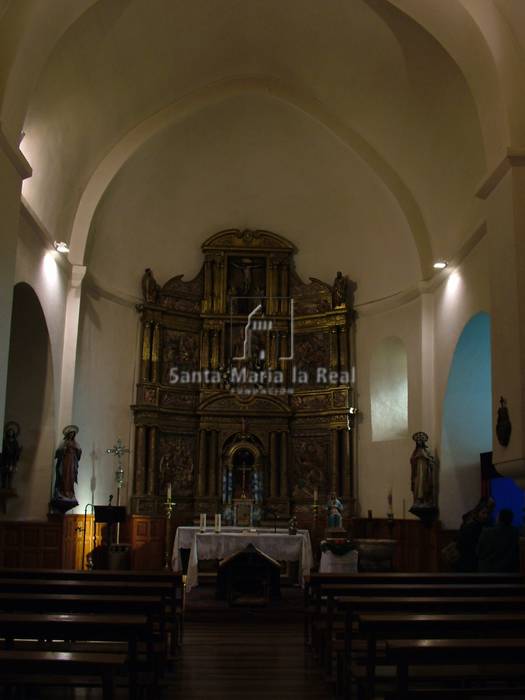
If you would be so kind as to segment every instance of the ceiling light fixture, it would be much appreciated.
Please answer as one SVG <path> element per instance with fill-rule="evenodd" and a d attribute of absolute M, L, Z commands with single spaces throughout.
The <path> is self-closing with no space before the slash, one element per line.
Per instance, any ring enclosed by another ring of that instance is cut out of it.
<path fill-rule="evenodd" d="M 59 242 L 55 241 L 54 244 L 54 248 L 60 253 L 65 254 L 69 253 L 70 249 L 68 244 L 62 241 Z"/>
<path fill-rule="evenodd" d="M 433 268 L 438 270 L 442 270 L 446 268 L 448 264 L 446 261 L 440 260 L 438 261 L 437 261 L 433 264 Z"/>

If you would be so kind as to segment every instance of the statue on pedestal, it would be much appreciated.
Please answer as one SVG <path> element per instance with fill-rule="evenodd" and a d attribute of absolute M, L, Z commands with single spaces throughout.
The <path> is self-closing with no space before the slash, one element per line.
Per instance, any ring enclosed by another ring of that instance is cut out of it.
<path fill-rule="evenodd" d="M 332 492 L 327 503 L 328 520 L 327 524 L 329 529 L 341 529 L 343 525 L 343 521 L 342 516 L 344 508 L 342 501 L 337 496 L 335 492 Z"/>
<path fill-rule="evenodd" d="M 1 489 L 12 490 L 12 481 L 21 453 L 22 449 L 18 442 L 18 438 L 20 431 L 20 427 L 18 423 L 12 421 L 5 424 L 2 448 L 2 452 L 0 456 Z"/>
<path fill-rule="evenodd" d="M 437 482 L 436 465 L 435 459 L 431 454 L 427 447 L 428 435 L 423 432 L 416 432 L 412 437 L 416 444 L 416 446 L 410 458 L 411 468 L 411 488 L 413 495 L 414 501 L 410 511 L 415 515 L 428 524 L 432 522 L 438 514 L 436 486 Z"/>
<path fill-rule="evenodd" d="M 78 467 L 82 451 L 76 440 L 76 436 L 79 430 L 78 426 L 70 425 L 64 428 L 63 433 L 64 439 L 55 454 L 56 463 L 55 468 L 55 482 L 53 496 L 50 505 L 53 510 L 59 512 L 64 513 L 78 505 L 75 495 L 74 488 L 74 484 L 78 482 Z"/>
<path fill-rule="evenodd" d="M 143 298 L 144 302 L 153 304 L 157 302 L 158 295 L 160 288 L 154 277 L 151 269 L 146 267 L 142 280 L 142 288 Z"/>

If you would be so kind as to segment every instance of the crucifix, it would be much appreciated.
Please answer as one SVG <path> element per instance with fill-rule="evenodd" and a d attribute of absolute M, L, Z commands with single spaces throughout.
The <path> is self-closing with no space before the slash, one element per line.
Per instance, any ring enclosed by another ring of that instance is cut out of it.
<path fill-rule="evenodd" d="M 115 473 L 115 476 L 117 488 L 117 498 L 116 505 L 120 505 L 120 492 L 124 482 L 124 468 L 122 464 L 122 455 L 131 451 L 123 445 L 122 439 L 118 438 L 116 443 L 113 448 L 106 449 L 106 454 L 112 454 L 116 456 L 117 460 L 117 469 Z M 117 527 L 116 542 L 119 543 L 119 537 L 120 523 L 117 523 Z"/>
<path fill-rule="evenodd" d="M 246 467 L 246 462 L 243 460 L 239 469 L 242 473 L 242 489 L 241 498 L 245 500 L 247 496 L 245 491 L 246 487 L 246 474 L 247 472 L 251 472 L 251 467 L 247 466 Z"/>

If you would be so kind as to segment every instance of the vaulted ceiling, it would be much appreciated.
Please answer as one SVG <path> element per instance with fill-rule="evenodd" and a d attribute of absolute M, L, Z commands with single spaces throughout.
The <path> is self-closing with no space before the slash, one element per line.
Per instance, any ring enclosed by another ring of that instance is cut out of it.
<path fill-rule="evenodd" d="M 102 282 L 131 292 L 126 271 L 136 273 L 148 255 L 168 275 L 168 253 L 177 256 L 177 271 L 192 275 L 198 266 L 199 242 L 216 230 L 229 226 L 270 228 L 292 239 L 301 251 L 298 261 L 302 275 L 327 275 L 342 265 L 358 282 L 362 301 L 389 295 L 429 277 L 433 258 L 454 256 L 482 220 L 482 205 L 474 193 L 508 146 L 518 145 L 525 130 L 523 96 L 519 87 L 525 39 L 523 4 L 520 0 L 317 0 L 195 0 L 190 3 L 180 0 L 57 0 L 51 4 L 24 0 L 0 3 L 1 118 L 5 132 L 13 139 L 21 128 L 26 133 L 20 146 L 34 170 L 24 186 L 23 196 L 53 237 L 72 241 L 71 261 L 92 264 Z M 119 255 L 122 271 L 115 273 L 114 255 Z"/>

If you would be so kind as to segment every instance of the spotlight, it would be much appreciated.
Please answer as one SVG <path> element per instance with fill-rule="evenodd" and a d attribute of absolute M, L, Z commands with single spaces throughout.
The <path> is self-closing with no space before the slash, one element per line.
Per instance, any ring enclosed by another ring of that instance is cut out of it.
<path fill-rule="evenodd" d="M 434 269 L 441 270 L 446 268 L 448 264 L 446 261 L 441 260 L 434 262 L 433 267 Z"/>
<path fill-rule="evenodd" d="M 65 254 L 69 253 L 70 249 L 68 244 L 62 241 L 59 242 L 55 241 L 54 244 L 55 249 L 60 253 Z"/>

